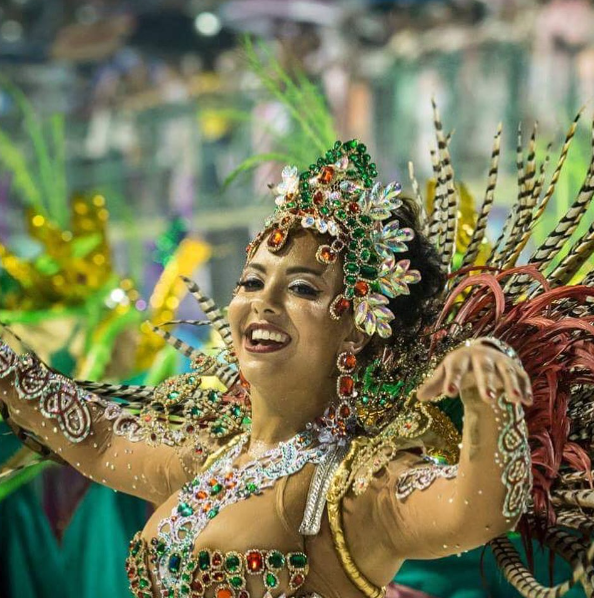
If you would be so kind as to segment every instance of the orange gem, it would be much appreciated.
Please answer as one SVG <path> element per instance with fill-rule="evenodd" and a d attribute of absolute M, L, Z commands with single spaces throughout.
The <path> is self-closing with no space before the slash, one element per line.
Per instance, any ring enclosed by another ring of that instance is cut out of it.
<path fill-rule="evenodd" d="M 324 195 L 321 190 L 317 190 L 314 194 L 313 196 L 313 200 L 314 204 L 319 205 L 323 204 L 324 202 Z"/>
<path fill-rule="evenodd" d="M 222 587 L 217 589 L 216 594 L 216 598 L 233 598 L 233 593 L 231 589 L 226 587 Z"/>
<path fill-rule="evenodd" d="M 339 380 L 339 394 L 342 396 L 352 396 L 354 389 L 354 381 L 352 377 L 348 376 L 341 376 Z"/>
<path fill-rule="evenodd" d="M 355 294 L 360 297 L 367 295 L 369 291 L 369 286 L 366 282 L 362 281 L 358 281 L 355 285 L 354 288 Z"/>
<path fill-rule="evenodd" d="M 280 248 L 285 240 L 286 236 L 285 232 L 279 229 L 274 229 L 271 233 L 268 238 L 267 242 L 268 246 L 274 249 Z"/>
<path fill-rule="evenodd" d="M 331 247 L 325 246 L 320 249 L 320 258 L 326 263 L 333 263 L 336 259 L 336 253 L 329 248 Z"/>
<path fill-rule="evenodd" d="M 199 491 L 198 493 L 197 491 L 196 497 L 201 500 L 203 500 L 207 497 L 207 493 L 204 491 Z"/>
<path fill-rule="evenodd" d="M 343 369 L 351 371 L 355 368 L 357 364 L 357 360 L 355 355 L 351 353 L 346 353 L 346 352 L 341 355 L 340 364 Z"/>
<path fill-rule="evenodd" d="M 334 175 L 334 168 L 330 166 L 324 166 L 321 170 L 319 175 L 319 179 L 322 183 L 327 184 L 331 181 Z"/>

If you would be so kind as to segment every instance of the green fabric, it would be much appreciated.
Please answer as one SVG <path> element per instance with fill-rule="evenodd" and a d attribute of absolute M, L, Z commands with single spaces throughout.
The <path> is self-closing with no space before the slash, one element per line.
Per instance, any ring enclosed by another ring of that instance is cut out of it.
<path fill-rule="evenodd" d="M 124 565 L 129 541 L 136 531 L 144 527 L 148 514 L 147 503 L 96 484 L 92 485 L 78 507 L 64 536 L 62 546 L 59 546 L 52 532 L 41 503 L 42 475 L 16 490 L 0 503 L 0 597 L 8 598 L 130 598 Z M 0 424 L 0 462 L 20 446 L 17 439 L 7 434 L 6 424 Z"/>
<path fill-rule="evenodd" d="M 522 597 L 512 586 L 508 584 L 496 566 L 491 549 L 486 549 L 483 568 L 484 580 L 481 575 L 481 557 L 483 547 L 464 554 L 459 557 L 453 556 L 432 561 L 406 561 L 394 581 L 429 594 L 437 598 L 515 598 Z M 548 551 L 542 552 L 535 543 L 536 579 L 545 585 L 549 585 L 548 565 Z M 568 579 L 571 574 L 571 568 L 558 557 L 554 566 L 554 583 L 557 584 Z M 586 598 L 581 586 L 572 589 L 564 598 Z M 519 537 L 511 540 L 523 555 Z"/>

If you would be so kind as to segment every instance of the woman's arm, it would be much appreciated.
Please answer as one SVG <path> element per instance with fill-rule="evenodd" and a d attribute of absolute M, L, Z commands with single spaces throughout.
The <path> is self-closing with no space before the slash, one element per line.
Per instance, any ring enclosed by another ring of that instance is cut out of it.
<path fill-rule="evenodd" d="M 76 386 L 72 380 L 50 371 L 32 355 L 19 355 L 7 345 L 0 341 L 0 402 L 5 404 L 12 422 L 35 436 L 42 443 L 84 475 L 97 482 L 157 504 L 162 502 L 194 475 L 199 461 L 195 457 L 194 447 L 176 448 L 162 444 L 151 446 L 135 435 L 135 418 L 131 416 L 123 422 L 118 407 Z"/>
<path fill-rule="evenodd" d="M 394 565 L 405 559 L 423 559 L 438 558 L 472 549 L 513 528 L 526 507 L 531 487 L 530 458 L 521 403 L 532 403 L 528 379 L 519 364 L 503 353 L 484 344 L 478 343 L 453 351 L 418 392 L 419 399 L 428 400 L 444 394 L 454 396 L 459 393 L 464 405 L 463 435 L 459 463 L 455 466 L 441 466 L 424 462 L 406 453 L 391 462 L 363 495 L 351 498 L 349 521 L 345 520 L 345 527 L 362 525 L 365 520 L 368 531 L 371 518 L 387 567 L 378 571 L 355 531 L 350 533 L 353 544 L 360 544 L 360 560 L 356 557 L 357 547 L 353 546 L 354 557 L 364 571 L 369 560 L 368 573 L 376 579 L 394 574 Z M 373 518 L 368 517 L 371 511 L 377 512 Z"/>

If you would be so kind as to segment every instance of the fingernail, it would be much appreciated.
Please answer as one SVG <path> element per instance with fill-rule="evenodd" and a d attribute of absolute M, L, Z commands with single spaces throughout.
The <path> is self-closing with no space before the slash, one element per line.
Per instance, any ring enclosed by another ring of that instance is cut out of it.
<path fill-rule="evenodd" d="M 457 391 L 457 386 L 453 383 L 448 386 L 448 391 L 449 393 L 453 393 Z"/>
<path fill-rule="evenodd" d="M 487 395 L 490 399 L 494 399 L 496 395 L 494 390 L 492 389 L 487 389 Z"/>
<path fill-rule="evenodd" d="M 514 388 L 512 391 L 512 394 L 516 397 L 520 397 L 521 395 L 520 391 L 518 389 Z"/>

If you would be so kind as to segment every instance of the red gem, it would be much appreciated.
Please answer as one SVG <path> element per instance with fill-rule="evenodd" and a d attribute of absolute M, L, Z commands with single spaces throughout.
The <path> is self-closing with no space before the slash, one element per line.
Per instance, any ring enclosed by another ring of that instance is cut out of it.
<path fill-rule="evenodd" d="M 334 307 L 334 311 L 337 316 L 340 316 L 347 312 L 351 306 L 351 304 L 349 300 L 343 297 L 335 303 Z"/>
<path fill-rule="evenodd" d="M 357 203 L 351 202 L 353 203 L 349 203 L 347 207 L 347 211 L 351 214 L 357 213 L 360 211 L 360 207 Z"/>
<path fill-rule="evenodd" d="M 225 580 L 225 573 L 222 571 L 217 571 L 213 573 L 213 581 L 216 582 L 221 582 Z"/>
<path fill-rule="evenodd" d="M 357 364 L 357 360 L 355 354 L 345 352 L 341 355 L 340 360 L 340 366 L 344 369 L 350 371 L 354 370 Z"/>
<path fill-rule="evenodd" d="M 242 590 L 237 594 L 237 598 L 249 598 L 249 594 L 246 590 Z"/>
<path fill-rule="evenodd" d="M 190 586 L 193 591 L 201 595 L 204 591 L 204 587 L 202 583 L 197 579 L 194 579 Z"/>
<path fill-rule="evenodd" d="M 221 553 L 217 552 L 215 552 L 212 556 L 211 562 L 213 566 L 217 567 L 221 565 L 223 561 L 223 558 Z"/>
<path fill-rule="evenodd" d="M 268 246 L 275 249 L 281 247 L 286 237 L 286 233 L 280 229 L 276 229 L 271 232 L 268 238 L 267 242 Z"/>
<path fill-rule="evenodd" d="M 330 182 L 332 179 L 334 175 L 334 168 L 330 166 L 324 166 L 321 170 L 319 175 L 319 179 L 322 183 L 326 184 Z"/>
<path fill-rule="evenodd" d="M 250 551 L 246 553 L 246 557 L 247 568 L 252 572 L 260 572 L 263 567 L 263 559 L 262 554 L 256 551 Z"/>
<path fill-rule="evenodd" d="M 360 297 L 367 295 L 369 291 L 369 286 L 366 282 L 362 281 L 358 281 L 355 285 L 354 288 L 355 294 Z"/>
<path fill-rule="evenodd" d="M 206 585 L 208 586 L 211 582 L 211 577 L 209 573 L 207 572 L 206 572 L 202 574 L 202 582 Z"/>
<path fill-rule="evenodd" d="M 354 389 L 354 379 L 349 376 L 341 376 L 339 379 L 339 394 L 342 396 L 352 396 Z"/>
<path fill-rule="evenodd" d="M 290 582 L 290 584 L 294 590 L 300 587 L 305 581 L 305 577 L 304 575 L 300 573 L 296 573 L 291 577 Z"/>
<path fill-rule="evenodd" d="M 313 200 L 314 204 L 319 205 L 323 204 L 324 202 L 324 195 L 321 190 L 317 190 L 314 194 L 313 196 Z"/>
<path fill-rule="evenodd" d="M 351 412 L 351 410 L 348 405 L 344 404 L 340 406 L 339 412 L 340 416 L 342 419 L 346 419 L 350 416 Z"/>

